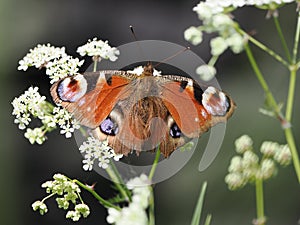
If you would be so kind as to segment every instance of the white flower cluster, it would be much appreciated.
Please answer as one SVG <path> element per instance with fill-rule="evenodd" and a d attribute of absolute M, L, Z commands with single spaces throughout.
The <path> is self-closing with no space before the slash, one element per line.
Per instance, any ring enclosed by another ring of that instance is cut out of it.
<path fill-rule="evenodd" d="M 118 160 L 124 156 L 121 154 L 116 154 L 113 149 L 109 146 L 108 145 L 108 141 L 100 141 L 100 140 L 93 137 L 88 137 L 87 141 L 82 144 L 79 148 L 80 152 L 84 155 L 83 164 L 83 168 L 85 171 L 89 171 L 93 169 L 94 163 L 96 159 L 98 161 L 98 165 L 99 167 L 104 169 L 108 168 L 109 163 L 112 158 L 116 161 L 120 161 Z"/>
<path fill-rule="evenodd" d="M 66 139 L 67 138 L 71 137 L 75 129 L 79 129 L 79 125 L 77 121 L 73 119 L 69 113 L 64 109 L 57 107 L 52 106 L 50 103 L 45 100 L 45 96 L 41 96 L 38 91 L 38 87 L 31 87 L 22 94 L 22 95 L 16 98 L 12 102 L 13 110 L 12 114 L 15 118 L 14 122 L 19 125 L 19 129 L 23 130 L 26 129 L 24 136 L 29 140 L 31 144 L 35 143 L 42 144 L 46 140 L 45 133 L 51 131 L 57 127 L 61 129 L 60 133 L 65 135 Z M 32 129 L 27 127 L 33 118 L 31 117 L 40 119 L 43 125 L 39 127 Z"/>
<path fill-rule="evenodd" d="M 33 66 L 37 68 L 45 67 L 47 63 L 54 59 L 64 57 L 66 56 L 65 49 L 64 47 L 60 48 L 52 46 L 51 46 L 49 42 L 47 45 L 43 44 L 45 45 L 38 44 L 34 49 L 30 49 L 30 51 L 23 59 L 19 61 L 19 65 L 18 70 L 22 70 L 26 71 L 29 67 Z"/>
<path fill-rule="evenodd" d="M 204 25 L 196 27 L 192 26 L 185 31 L 184 34 L 185 39 L 189 41 L 195 45 L 202 43 L 202 36 L 203 36 L 202 32 L 211 33 L 215 33 L 219 35 L 210 41 L 211 50 L 211 54 L 215 56 L 221 55 L 228 47 L 235 53 L 239 53 L 243 50 L 244 46 L 245 38 L 236 31 L 235 27 L 237 24 L 232 20 L 231 16 L 225 13 L 221 12 L 214 14 L 212 10 L 204 2 L 200 2 L 193 10 L 197 12 L 199 17 L 202 21 Z"/>
<path fill-rule="evenodd" d="M 269 179 L 277 173 L 277 169 L 276 162 L 281 166 L 285 166 L 291 163 L 291 154 L 289 149 L 287 145 L 280 145 L 275 142 L 265 141 L 261 146 L 260 151 L 263 155 L 261 162 L 258 157 L 253 151 L 253 142 L 251 138 L 247 135 L 243 135 L 235 141 L 236 151 L 240 155 L 232 157 L 230 165 L 228 169 L 229 174 L 225 177 L 225 181 L 228 185 L 229 189 L 233 190 L 244 187 L 248 183 L 255 182 L 256 179 L 260 179 L 265 180 Z"/>
<path fill-rule="evenodd" d="M 128 189 L 132 190 L 133 195 L 132 200 L 127 207 L 124 207 L 120 210 L 115 209 L 110 207 L 108 210 L 107 222 L 110 224 L 121 225 L 148 225 L 148 218 L 145 210 L 149 207 L 149 200 L 151 193 L 150 181 L 146 175 L 142 174 L 141 176 L 132 179 L 128 181 L 126 185 L 127 185 Z"/>
<path fill-rule="evenodd" d="M 211 47 L 211 51 L 212 55 L 219 55 L 223 53 L 229 46 L 234 53 L 240 53 L 243 49 L 244 42 L 246 41 L 244 37 L 239 34 L 236 30 L 234 26 L 238 26 L 232 19 L 229 12 L 236 8 L 245 6 L 250 5 L 254 5 L 260 7 L 265 6 L 269 6 L 274 9 L 284 3 L 296 2 L 293 0 L 221 0 L 223 1 L 215 0 L 205 0 L 207 1 L 202 1 L 196 6 L 192 9 L 198 14 L 199 19 L 203 22 L 203 25 L 198 27 L 192 26 L 185 31 L 184 34 L 185 39 L 196 45 L 202 42 L 203 31 L 210 33 L 214 32 L 218 33 L 218 37 L 212 39 L 210 43 Z"/>
<path fill-rule="evenodd" d="M 38 117 L 43 116 L 43 112 L 39 109 L 41 108 L 45 105 L 45 101 L 46 97 L 45 96 L 41 96 L 39 92 L 38 91 L 38 87 L 30 87 L 29 89 L 25 91 L 22 95 L 12 101 L 13 110 L 12 115 L 13 115 L 17 118 L 13 121 L 17 124 L 19 124 L 19 129 L 25 129 L 27 125 L 29 125 L 30 120 L 31 122 L 30 114 L 36 116 L 34 117 Z"/>
<path fill-rule="evenodd" d="M 231 7 L 235 8 L 247 6 L 263 6 L 272 5 L 272 7 L 276 7 L 275 6 L 274 4 L 279 5 L 278 6 L 285 3 L 295 2 L 295 0 L 221 0 L 223 1 L 217 0 L 205 0 L 207 1 L 200 2 L 194 9 L 194 11 L 196 11 L 201 14 L 206 16 L 210 16 L 212 14 L 217 14 Z"/>
<path fill-rule="evenodd" d="M 203 81 L 209 81 L 216 75 L 216 71 L 215 67 L 205 64 L 203 65 L 202 65 L 198 67 L 197 66 L 196 72 L 200 77 Z"/>
<path fill-rule="evenodd" d="M 70 218 L 74 221 L 78 221 L 81 217 L 81 216 L 86 217 L 90 214 L 90 210 L 88 206 L 83 203 L 79 194 L 81 191 L 79 186 L 65 176 L 61 174 L 56 174 L 52 177 L 55 179 L 51 181 L 47 181 L 42 184 L 42 188 L 46 188 L 46 192 L 49 196 L 56 195 L 61 196 L 56 198 L 57 203 L 59 208 L 68 209 L 71 203 L 75 205 L 74 210 L 69 210 L 66 215 L 66 218 Z M 32 204 L 32 207 L 34 211 L 40 210 L 39 211 L 41 215 L 45 214 L 48 210 L 46 204 L 43 202 L 49 197 L 45 197 L 42 201 L 37 201 Z M 77 204 L 78 198 L 82 202 Z"/>
<path fill-rule="evenodd" d="M 66 215 L 66 218 L 70 218 L 71 219 L 75 222 L 75 221 L 79 221 L 82 215 L 85 219 L 90 213 L 90 210 L 88 206 L 85 204 L 78 204 L 74 207 L 76 208 L 73 210 L 68 211 Z"/>
<path fill-rule="evenodd" d="M 52 46 L 48 43 L 47 45 L 38 45 L 34 49 L 30 49 L 30 51 L 23 59 L 19 61 L 19 65 L 18 70 L 22 70 L 27 71 L 28 67 L 35 66 L 36 68 L 40 68 L 45 67 L 46 69 L 46 74 L 49 75 L 50 83 L 54 83 L 60 79 L 69 75 L 73 75 L 77 73 L 79 69 L 78 69 L 84 62 L 84 60 L 79 61 L 79 59 L 73 57 L 66 54 L 64 47 L 60 48 Z"/>
<path fill-rule="evenodd" d="M 78 58 L 74 58 L 71 56 L 64 56 L 66 57 L 57 58 L 52 61 L 49 62 L 46 66 L 46 73 L 49 77 L 51 79 L 50 83 L 52 84 L 61 79 L 67 76 L 71 75 L 75 75 L 78 71 L 80 66 L 82 66 L 84 62 L 84 60 L 79 61 L 79 59 Z"/>
<path fill-rule="evenodd" d="M 120 53 L 118 49 L 114 47 L 111 47 L 108 43 L 108 41 L 97 40 L 97 38 L 93 38 L 93 40 L 88 40 L 88 44 L 87 42 L 85 45 L 78 47 L 77 51 L 81 56 L 85 56 L 86 55 L 91 56 L 98 57 L 98 60 L 104 59 L 108 59 L 111 61 L 116 61 L 117 59 L 117 57 Z"/>
<path fill-rule="evenodd" d="M 39 212 L 42 216 L 43 215 L 48 212 L 48 209 L 46 204 L 42 201 L 38 201 L 40 200 L 36 201 L 32 204 L 32 207 L 34 211 L 40 210 L 39 211 Z"/>

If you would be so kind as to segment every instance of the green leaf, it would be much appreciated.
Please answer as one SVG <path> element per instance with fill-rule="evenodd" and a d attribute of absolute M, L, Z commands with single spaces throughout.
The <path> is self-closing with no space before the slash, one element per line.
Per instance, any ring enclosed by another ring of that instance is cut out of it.
<path fill-rule="evenodd" d="M 191 225 L 199 225 L 202 211 L 202 209 L 204 201 L 205 191 L 206 193 L 207 182 L 204 182 L 202 186 L 198 200 L 193 216 L 192 220 Z M 208 222 L 210 222 L 210 217 L 209 220 Z"/>
<path fill-rule="evenodd" d="M 210 225 L 211 220 L 212 216 L 211 214 L 208 214 L 205 221 L 204 225 Z"/>

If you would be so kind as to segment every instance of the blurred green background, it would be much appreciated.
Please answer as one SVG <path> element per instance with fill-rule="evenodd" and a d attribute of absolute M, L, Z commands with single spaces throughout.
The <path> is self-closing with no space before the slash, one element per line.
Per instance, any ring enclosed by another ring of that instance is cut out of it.
<path fill-rule="evenodd" d="M 72 224 L 65 219 L 65 212 L 57 208 L 53 199 L 48 202 L 49 211 L 44 217 L 31 210 L 31 202 L 44 197 L 44 191 L 40 187 L 41 183 L 51 178 L 54 173 L 60 172 L 88 183 L 97 182 L 97 191 L 104 196 L 111 197 L 110 183 L 95 173 L 84 173 L 81 169 L 81 158 L 74 139 L 67 140 L 56 131 L 48 135 L 49 140 L 41 146 L 31 145 L 13 122 L 11 101 L 30 86 L 39 86 L 41 93 L 49 97 L 50 84 L 45 74 L 32 68 L 26 72 L 17 71 L 18 62 L 28 51 L 39 43 L 50 43 L 57 46 L 65 46 L 69 54 L 76 56 L 76 48 L 92 37 L 108 40 L 114 47 L 134 40 L 127 26 L 134 25 L 139 40 L 150 39 L 163 40 L 186 46 L 191 45 L 183 39 L 183 31 L 190 26 L 199 24 L 196 14 L 191 11 L 198 1 L 175 0 L 149 1 L 118 1 L 100 0 L 87 1 L 74 0 L 56 1 L 28 0 L 24 1 L 10 0 L 0 0 L 0 86 L 1 116 L 0 130 L 1 134 L 0 181 L 0 223 L 4 225 L 13 224 L 23 225 L 44 224 Z M 238 108 L 228 124 L 226 134 L 222 148 L 216 159 L 208 169 L 200 173 L 197 168 L 205 145 L 200 143 L 192 159 L 178 174 L 155 186 L 156 220 L 159 225 L 166 224 L 181 225 L 190 223 L 196 201 L 203 181 L 208 180 L 208 188 L 203 212 L 213 214 L 212 224 L 250 224 L 255 215 L 255 194 L 253 186 L 248 186 L 241 190 L 233 192 L 228 190 L 224 180 L 230 160 L 234 154 L 234 139 L 247 132 L 253 139 L 257 150 L 263 140 L 271 140 L 285 143 L 284 135 L 278 122 L 274 119 L 261 115 L 258 110 L 264 103 L 264 94 L 249 65 L 244 53 L 237 55 L 226 52 L 217 64 L 219 84 L 236 100 Z M 269 224 L 275 225 L 284 224 L 297 224 L 300 217 L 300 202 L 299 187 L 292 165 L 280 170 L 276 178 L 270 180 L 265 183 L 265 209 Z M 252 8 L 238 10 L 234 15 L 247 31 L 255 31 L 256 37 L 271 46 L 275 46 L 277 52 L 282 53 L 272 20 L 266 20 L 264 11 Z M 288 88 L 288 75 L 286 70 L 259 50 L 253 51 L 278 101 L 285 102 Z M 76 224 L 105 224 L 106 211 L 87 193 L 82 195 L 91 208 L 91 215 Z M 280 17 L 287 39 L 290 43 L 293 37 L 296 17 L 294 4 L 280 9 Z M 300 146 L 299 91 L 296 89 L 294 115 L 292 123 L 297 145 Z M 202 45 L 190 48 L 205 60 L 209 60 L 209 46 L 206 39 Z M 207 133 L 199 140 L 204 142 L 208 137 Z"/>

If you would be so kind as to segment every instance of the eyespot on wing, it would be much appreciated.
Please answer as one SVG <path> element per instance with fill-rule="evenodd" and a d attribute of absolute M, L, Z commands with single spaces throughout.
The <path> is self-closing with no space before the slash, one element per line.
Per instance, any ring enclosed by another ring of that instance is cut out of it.
<path fill-rule="evenodd" d="M 230 103 L 226 95 L 222 92 L 211 86 L 209 86 L 204 92 L 202 96 L 202 103 L 205 108 L 211 115 L 216 116 L 225 116 L 228 111 L 230 107 Z"/>
<path fill-rule="evenodd" d="M 68 77 L 64 79 L 61 81 L 60 82 L 57 87 L 57 93 L 60 100 L 70 102 L 75 102 L 77 101 L 86 94 L 87 90 L 87 82 L 83 75 L 79 74 L 77 75 L 72 77 Z"/>

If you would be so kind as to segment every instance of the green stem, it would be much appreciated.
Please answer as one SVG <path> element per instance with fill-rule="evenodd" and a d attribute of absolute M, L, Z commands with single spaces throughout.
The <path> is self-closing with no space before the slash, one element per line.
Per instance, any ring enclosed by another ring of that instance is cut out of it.
<path fill-rule="evenodd" d="M 299 69 L 300 65 L 300 61 L 298 61 L 295 65 L 295 69 Z"/>
<path fill-rule="evenodd" d="M 208 214 L 205 220 L 205 221 L 204 225 L 210 225 L 212 217 L 212 215 L 210 214 Z"/>
<path fill-rule="evenodd" d="M 209 61 L 208 64 L 210 66 L 214 66 L 219 57 L 219 55 L 213 55 Z"/>
<path fill-rule="evenodd" d="M 284 130 L 287 142 L 289 146 L 292 156 L 294 168 L 295 169 L 299 184 L 300 182 L 300 165 L 299 158 L 296 146 L 293 135 L 291 128 L 288 128 Z"/>
<path fill-rule="evenodd" d="M 207 182 L 205 181 L 202 185 L 202 186 L 195 209 L 194 208 L 194 213 L 192 219 L 191 225 L 199 225 L 201 217 L 204 201 L 204 199 L 206 191 L 207 186 Z"/>
<path fill-rule="evenodd" d="M 118 170 L 115 165 L 113 161 L 111 160 L 110 164 L 112 169 L 118 180 L 120 184 L 123 184 L 125 183 L 121 177 L 119 172 L 118 171 Z M 125 186 L 125 189 L 123 185 L 122 186 L 126 193 L 126 196 L 123 197 L 126 197 L 130 202 L 131 200 L 131 193 Z"/>
<path fill-rule="evenodd" d="M 154 202 L 154 198 L 153 189 L 151 186 L 151 192 L 149 200 L 149 225 L 155 225 L 155 217 Z M 161 152 L 159 146 L 156 151 L 156 153 L 155 158 L 150 171 L 149 176 L 148 175 L 149 180 L 152 180 L 157 166 L 158 164 Z"/>
<path fill-rule="evenodd" d="M 292 115 L 294 101 L 294 97 L 296 82 L 296 68 L 292 70 L 291 69 L 290 75 L 290 79 L 288 93 L 286 109 L 286 114 L 285 116 L 287 121 L 291 123 Z"/>
<path fill-rule="evenodd" d="M 106 170 L 106 171 L 114 183 L 117 188 L 120 192 L 120 193 L 126 200 L 130 200 L 131 198 L 124 186 L 122 185 L 121 180 L 120 180 L 118 175 L 117 174 L 111 166 L 109 166 Z"/>
<path fill-rule="evenodd" d="M 80 194 L 80 193 L 77 192 L 77 196 L 79 197 L 81 203 L 85 203 L 84 202 Z"/>
<path fill-rule="evenodd" d="M 96 72 L 97 70 L 97 61 L 98 60 L 94 61 L 93 70 L 93 72 Z"/>
<path fill-rule="evenodd" d="M 260 84 L 264 91 L 268 100 L 271 105 L 271 106 L 276 113 L 277 114 L 279 114 L 278 110 L 278 106 L 276 101 L 268 86 L 268 85 L 265 80 L 262 73 L 259 68 L 254 57 L 252 52 L 247 42 L 245 45 L 245 47 L 246 53 L 248 57 L 250 63 Z"/>
<path fill-rule="evenodd" d="M 255 187 L 256 191 L 256 203 L 257 217 L 257 221 L 259 221 L 259 223 L 257 224 L 263 225 L 265 224 L 264 205 L 264 200 L 263 187 L 263 183 L 262 179 L 256 179 Z"/>
<path fill-rule="evenodd" d="M 276 28 L 281 42 L 284 49 L 284 50 L 289 62 L 293 61 L 292 60 L 291 57 L 286 41 L 281 28 L 278 18 L 278 16 L 273 16 L 274 21 L 275 25 Z"/>
<path fill-rule="evenodd" d="M 248 40 L 261 49 L 266 52 L 278 61 L 284 65 L 289 68 L 290 64 L 286 61 L 279 55 L 257 40 L 249 35 L 243 30 L 237 26 L 236 25 L 236 29 L 240 34 L 246 36 Z"/>
<path fill-rule="evenodd" d="M 151 191 L 149 199 L 149 225 L 155 225 L 155 214 L 154 205 L 154 201 L 153 188 L 151 188 Z"/>
<path fill-rule="evenodd" d="M 149 180 L 152 180 L 153 177 L 155 172 L 156 168 L 157 167 L 160 156 L 160 152 L 161 154 L 159 147 L 156 152 L 155 158 L 153 164 L 152 163 L 152 167 L 151 169 L 148 178 L 149 176 Z"/>
<path fill-rule="evenodd" d="M 294 102 L 294 98 L 296 82 L 297 70 L 298 68 L 296 64 L 297 58 L 299 41 L 300 29 L 300 13 L 299 11 L 298 16 L 297 25 L 295 34 L 293 52 L 292 60 L 293 66 L 290 67 L 290 78 L 288 94 L 287 100 L 286 111 L 286 121 L 290 123 L 292 119 L 292 114 Z M 295 169 L 299 184 L 300 182 L 300 165 L 299 158 L 297 150 L 292 131 L 290 127 L 289 126 L 286 130 L 285 128 L 285 133 L 286 139 L 290 149 L 292 155 L 294 168 Z"/>
<path fill-rule="evenodd" d="M 300 12 L 299 10 L 298 15 L 297 24 L 295 36 L 294 41 L 293 54 L 293 56 L 292 60 L 293 64 L 295 64 L 297 60 L 298 47 L 299 43 L 300 27 Z"/>
<path fill-rule="evenodd" d="M 57 193 L 51 193 L 51 194 L 42 199 L 41 202 L 43 202 L 55 195 Z"/>
<path fill-rule="evenodd" d="M 114 208 L 119 210 L 120 208 L 116 206 L 108 201 L 104 199 L 95 192 L 94 189 L 86 185 L 75 179 L 75 180 L 72 181 L 75 183 L 85 190 L 91 193 L 104 207 L 109 208 Z"/>

